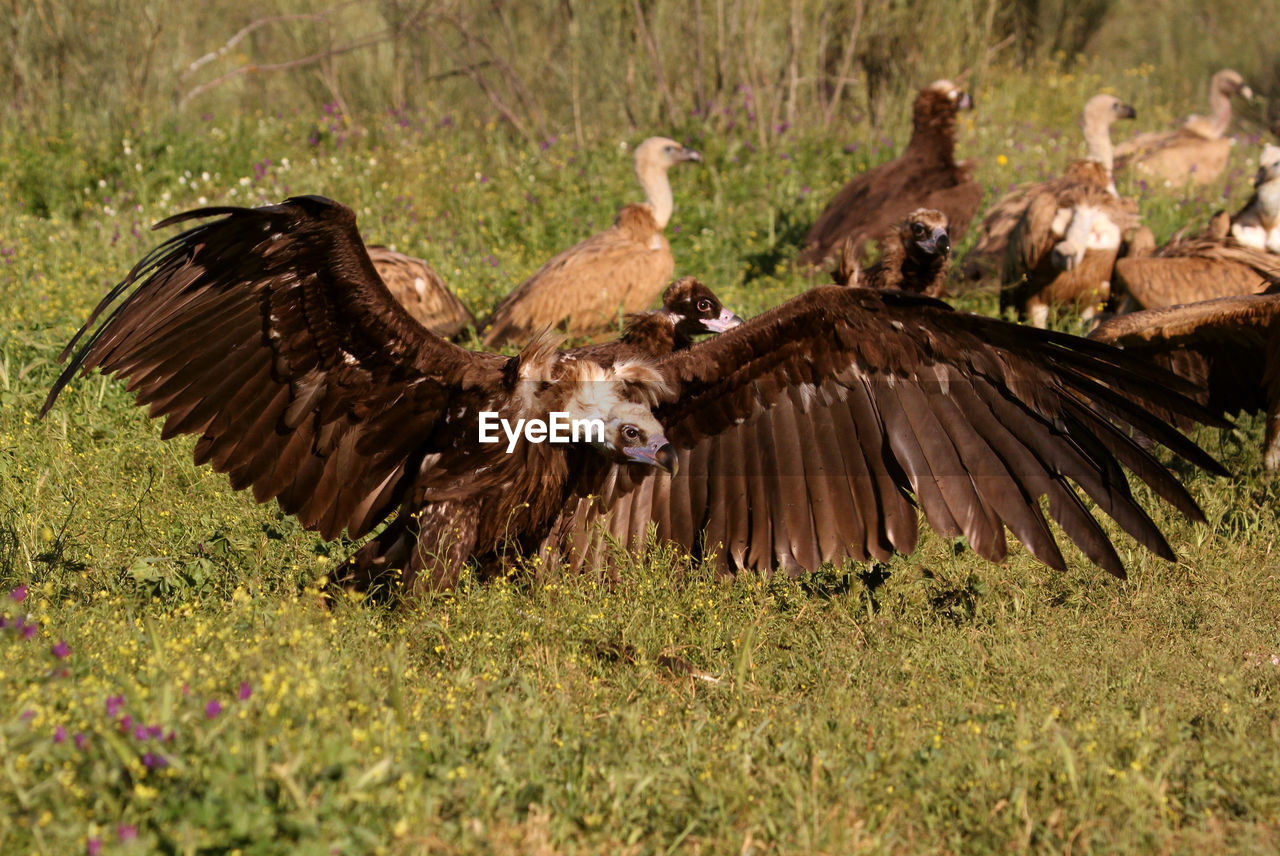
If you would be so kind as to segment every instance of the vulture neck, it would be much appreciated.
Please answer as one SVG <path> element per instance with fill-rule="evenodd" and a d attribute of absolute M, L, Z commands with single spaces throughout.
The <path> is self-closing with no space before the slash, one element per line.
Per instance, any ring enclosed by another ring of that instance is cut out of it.
<path fill-rule="evenodd" d="M 1209 127 L 1215 139 L 1225 135 L 1229 127 L 1232 116 L 1231 96 L 1216 84 L 1211 90 L 1209 99 L 1210 107 Z"/>
<path fill-rule="evenodd" d="M 914 151 L 927 151 L 939 164 L 950 165 L 954 163 L 956 112 L 955 105 L 942 97 L 934 95 L 918 99 L 913 112 L 913 132 L 907 148 Z"/>
<path fill-rule="evenodd" d="M 656 223 L 659 230 L 663 230 L 669 221 L 674 209 L 673 195 L 667 172 L 667 166 L 647 160 L 646 162 L 636 164 L 636 174 L 646 197 L 645 201 Z"/>
<path fill-rule="evenodd" d="M 1258 186 L 1256 190 L 1258 201 L 1259 219 L 1269 231 L 1280 224 L 1280 177 L 1266 182 Z"/>
<path fill-rule="evenodd" d="M 691 339 L 677 331 L 678 316 L 666 310 L 660 310 L 652 312 L 640 313 L 629 317 L 627 328 L 620 340 L 624 344 L 638 349 L 650 356 L 662 356 L 690 345 Z"/>
<path fill-rule="evenodd" d="M 1107 191 L 1114 196 L 1118 194 L 1113 180 L 1114 157 L 1114 151 L 1110 136 L 1108 122 L 1087 121 L 1084 126 L 1084 137 L 1086 144 L 1086 158 L 1102 165 L 1105 170 L 1107 178 Z"/>

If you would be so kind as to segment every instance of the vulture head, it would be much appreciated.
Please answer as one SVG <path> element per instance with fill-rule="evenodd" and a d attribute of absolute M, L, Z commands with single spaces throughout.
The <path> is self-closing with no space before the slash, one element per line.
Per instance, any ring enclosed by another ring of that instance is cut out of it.
<path fill-rule="evenodd" d="M 670 139 L 662 137 L 650 137 L 637 146 L 634 153 L 635 173 L 646 195 L 646 203 L 659 229 L 664 229 L 674 210 L 674 200 L 667 172 L 673 166 L 687 161 L 699 162 L 703 160 L 701 153 Z"/>
<path fill-rule="evenodd" d="M 1256 188 L 1280 178 L 1280 146 L 1267 144 L 1259 158 L 1259 168 L 1254 179 L 1254 184 Z"/>
<path fill-rule="evenodd" d="M 687 276 L 670 284 L 663 295 L 663 311 L 673 322 L 678 336 L 687 337 L 703 334 L 724 332 L 742 324 L 744 320 L 722 304 L 711 290 L 694 277 Z"/>
<path fill-rule="evenodd" d="M 1246 83 L 1240 73 L 1231 69 L 1224 69 L 1215 73 L 1211 79 L 1211 98 L 1214 93 L 1219 93 L 1228 98 L 1238 95 L 1246 100 L 1252 100 L 1253 94 L 1251 89 Z"/>
<path fill-rule="evenodd" d="M 917 99 L 918 105 L 924 102 L 932 104 L 948 104 L 952 106 L 953 111 L 973 109 L 974 102 L 970 94 L 960 89 L 958 85 L 949 80 L 941 79 L 930 84 L 922 90 Z"/>
<path fill-rule="evenodd" d="M 1087 101 L 1081 116 L 1081 124 L 1087 140 L 1091 131 L 1102 131 L 1109 134 L 1109 127 L 1115 121 L 1121 119 L 1136 119 L 1136 111 L 1132 106 L 1109 94 L 1098 94 Z"/>
<path fill-rule="evenodd" d="M 948 221 L 946 215 L 938 210 L 921 208 L 911 213 L 898 227 L 900 237 L 909 255 L 922 253 L 927 256 L 948 255 L 950 251 L 950 241 L 948 231 Z"/>

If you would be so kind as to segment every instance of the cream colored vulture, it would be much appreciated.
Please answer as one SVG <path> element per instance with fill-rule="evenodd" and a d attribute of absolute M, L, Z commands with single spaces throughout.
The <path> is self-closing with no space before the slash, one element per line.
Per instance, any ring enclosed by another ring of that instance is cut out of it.
<path fill-rule="evenodd" d="M 1238 95 L 1248 100 L 1252 98 L 1252 92 L 1239 73 L 1227 68 L 1214 74 L 1210 83 L 1210 116 L 1191 115 L 1177 130 L 1142 134 L 1116 147 L 1116 169 L 1131 168 L 1138 176 L 1158 181 L 1165 185 L 1181 187 L 1188 182 L 1197 185 L 1209 184 L 1220 176 L 1228 162 L 1233 142 L 1227 135 L 1232 115 L 1232 98 Z"/>
<path fill-rule="evenodd" d="M 512 340 L 522 342 L 542 329 L 553 328 L 575 334 L 594 334 L 616 325 L 624 315 L 648 309 L 671 279 L 675 263 L 663 232 L 675 208 L 668 173 L 669 168 L 687 161 L 702 161 L 701 153 L 666 138 L 652 136 L 635 149 L 635 171 L 646 197 L 645 202 L 624 205 L 612 226 L 553 257 L 501 301 L 490 318 L 482 339 L 485 346 L 496 347 Z"/>
<path fill-rule="evenodd" d="M 1100 307 L 1110 301 L 1112 272 L 1126 238 L 1138 229 L 1139 219 L 1136 203 L 1115 197 L 1101 182 L 1102 174 L 1097 171 L 1092 182 L 1081 182 L 1062 187 L 1046 188 L 1033 195 L 1010 234 L 1002 268 L 1001 310 L 1014 308 L 1020 320 L 1028 319 L 1037 327 L 1046 327 L 1052 307 L 1072 306 L 1086 319 L 1092 318 Z"/>
<path fill-rule="evenodd" d="M 380 246 L 368 246 L 368 253 L 377 273 L 391 293 L 416 321 L 443 338 L 453 338 L 470 326 L 475 326 L 475 318 L 465 304 L 449 290 L 437 272 L 424 260 Z"/>
<path fill-rule="evenodd" d="M 1230 296 L 1255 294 L 1280 281 L 1280 256 L 1244 245 L 1228 235 L 1229 219 L 1225 212 L 1217 212 L 1201 235 L 1188 238 L 1176 238 L 1148 255 L 1137 256 L 1131 254 L 1115 263 L 1114 291 L 1123 312 L 1192 303 Z"/>
<path fill-rule="evenodd" d="M 1266 145 L 1259 159 L 1260 166 L 1255 178 L 1255 192 L 1244 208 L 1232 218 L 1231 235 L 1243 245 L 1274 254 L 1280 253 L 1280 146 Z"/>
<path fill-rule="evenodd" d="M 1008 193 L 993 205 L 980 226 L 978 239 L 965 264 L 966 278 L 983 279 L 1000 271 L 1010 234 L 1016 226 L 1033 198 L 1042 193 L 1065 195 L 1081 183 L 1100 187 L 1117 196 L 1113 178 L 1113 150 L 1110 134 L 1111 124 L 1120 119 L 1133 119 L 1136 114 L 1134 108 L 1112 95 L 1100 94 L 1090 99 L 1082 110 L 1080 124 L 1086 146 L 1086 158 L 1069 163 L 1062 176 L 1047 181 L 1023 184 Z"/>
<path fill-rule="evenodd" d="M 1272 471 L 1280 467 L 1280 292 L 1230 297 L 1136 312 L 1107 320 L 1090 334 L 1090 339 L 1118 346 L 1178 374 L 1200 387 L 1199 401 L 1217 415 L 1265 411 L 1264 465 Z M 1187 421 L 1157 407 L 1151 412 L 1158 418 L 1171 418 L 1176 424 L 1189 425 Z"/>

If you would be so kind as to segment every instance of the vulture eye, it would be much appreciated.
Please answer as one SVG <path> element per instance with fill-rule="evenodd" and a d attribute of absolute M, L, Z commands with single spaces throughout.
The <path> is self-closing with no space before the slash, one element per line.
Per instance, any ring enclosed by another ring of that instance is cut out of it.
<path fill-rule="evenodd" d="M 712 305 L 710 300 L 704 298 L 699 300 L 697 304 L 697 308 L 699 312 L 712 312 Z"/>
<path fill-rule="evenodd" d="M 912 223 L 912 230 L 914 235 L 921 236 L 925 234 L 925 228 L 923 224 L 918 222 L 914 222 L 916 223 Z"/>
<path fill-rule="evenodd" d="M 640 429 L 633 425 L 628 424 L 623 426 L 621 430 L 621 434 L 624 440 L 633 444 L 639 442 L 643 436 Z"/>

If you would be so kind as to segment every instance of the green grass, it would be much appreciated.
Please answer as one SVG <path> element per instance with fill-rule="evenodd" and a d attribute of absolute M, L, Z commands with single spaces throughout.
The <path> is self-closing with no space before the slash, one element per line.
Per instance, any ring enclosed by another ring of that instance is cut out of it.
<path fill-rule="evenodd" d="M 147 225 L 198 203 L 268 203 L 289 193 L 324 192 L 356 208 L 365 237 L 426 256 L 480 312 L 553 253 L 604 225 L 635 192 L 629 157 L 617 146 L 645 135 L 603 128 L 586 147 L 524 145 L 469 123 L 369 121 L 363 137 L 327 133 L 321 112 L 142 124 L 125 139 L 85 134 L 58 145 L 9 133 L 0 149 L 0 403 L 0 687 L 0 853 L 218 853 L 720 853 L 1273 852 L 1280 842 L 1280 590 L 1276 488 L 1260 473 L 1258 420 L 1199 438 L 1238 475 L 1233 481 L 1185 473 L 1210 522 L 1196 527 L 1154 508 L 1181 558 L 1170 566 L 1118 537 L 1131 580 L 1114 582 L 1069 549 L 1070 571 L 1051 573 L 1019 548 L 999 567 L 927 532 L 917 553 L 881 567 L 831 570 L 801 581 L 721 580 L 662 551 L 623 561 L 615 583 L 530 569 L 390 610 L 357 602 L 321 603 L 324 575 L 348 553 L 190 464 L 190 440 L 166 442 L 120 384 L 96 376 L 74 382 L 44 422 L 34 416 L 57 372 L 57 353 L 105 289 L 159 238 Z M 697 273 L 741 314 L 754 314 L 810 285 L 791 265 L 799 235 L 845 178 L 903 143 L 898 119 L 884 147 L 866 126 L 832 135 L 796 126 L 763 150 L 750 131 L 682 134 L 707 154 L 707 165 L 673 172 L 677 209 L 669 235 L 680 273 Z M 1049 173 L 1079 151 L 1071 116 L 1105 80 L 1080 69 L 1036 88 L 1011 74 L 977 93 L 982 110 L 962 127 L 961 153 L 981 158 L 980 178 L 994 189 Z M 1246 196 L 1251 152 L 1241 145 L 1230 176 L 1192 200 L 1148 193 L 1143 213 L 1162 235 Z M 965 308 L 993 311 L 991 295 L 964 299 Z"/>

